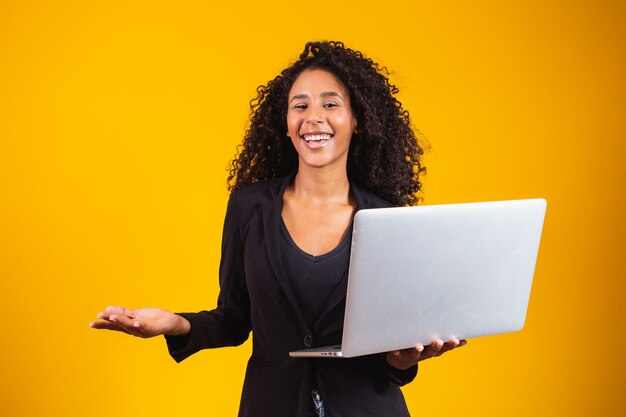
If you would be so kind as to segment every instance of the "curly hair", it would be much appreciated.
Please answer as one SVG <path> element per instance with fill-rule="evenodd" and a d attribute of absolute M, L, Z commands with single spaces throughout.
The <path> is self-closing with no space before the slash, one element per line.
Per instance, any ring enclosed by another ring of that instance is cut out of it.
<path fill-rule="evenodd" d="M 395 97 L 399 90 L 389 82 L 387 69 L 379 65 L 359 52 L 346 47 L 342 42 L 307 42 L 299 59 L 266 85 L 257 87 L 257 97 L 250 101 L 250 124 L 231 167 L 228 182 L 230 191 L 255 182 L 286 176 L 296 171 L 298 167 L 298 156 L 290 140 L 286 137 L 287 127 L 288 94 L 298 75 L 307 69 L 321 69 L 331 72 L 344 84 L 349 94 L 352 111 L 359 127 L 358 132 L 353 133 L 348 155 L 347 172 L 350 179 L 374 194 L 396 206 L 416 205 L 420 199 L 417 194 L 423 188 L 419 178 L 426 170 L 422 162 L 423 149 L 411 127 L 409 114 Z"/>

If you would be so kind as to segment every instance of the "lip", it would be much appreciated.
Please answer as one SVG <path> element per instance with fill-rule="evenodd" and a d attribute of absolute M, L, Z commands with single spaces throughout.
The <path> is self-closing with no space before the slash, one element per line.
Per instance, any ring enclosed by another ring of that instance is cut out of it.
<path fill-rule="evenodd" d="M 324 148 L 333 141 L 334 135 L 333 133 L 322 131 L 313 131 L 309 132 L 300 133 L 299 136 L 304 146 L 312 150 L 316 150 Z"/>
<path fill-rule="evenodd" d="M 323 142 L 321 143 L 327 142 L 333 139 L 334 134 L 330 132 L 320 131 L 313 131 L 309 132 L 304 132 L 299 134 L 300 138 L 301 139 L 308 143 L 313 142 Z"/>

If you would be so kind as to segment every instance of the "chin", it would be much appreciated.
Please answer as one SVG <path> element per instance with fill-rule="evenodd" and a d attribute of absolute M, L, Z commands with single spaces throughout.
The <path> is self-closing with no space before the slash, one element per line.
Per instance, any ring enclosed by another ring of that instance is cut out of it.
<path fill-rule="evenodd" d="M 300 167 L 305 166 L 309 168 L 321 169 L 326 168 L 330 168 L 338 166 L 341 162 L 338 160 L 333 160 L 318 158 L 308 158 L 302 159 L 301 157 L 299 164 Z M 344 163 L 343 166 L 346 167 L 346 163 Z"/>
<path fill-rule="evenodd" d="M 305 166 L 310 168 L 321 169 L 329 166 L 331 164 L 320 162 L 303 162 L 305 163 L 301 163 L 300 166 Z"/>

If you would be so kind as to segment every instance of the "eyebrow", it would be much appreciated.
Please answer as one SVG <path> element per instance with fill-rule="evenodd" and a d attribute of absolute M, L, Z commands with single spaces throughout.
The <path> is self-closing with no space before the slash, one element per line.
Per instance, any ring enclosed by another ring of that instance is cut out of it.
<path fill-rule="evenodd" d="M 323 92 L 319 95 L 322 97 L 329 97 L 334 96 L 340 98 L 342 101 L 343 99 L 339 93 L 332 91 L 328 92 Z M 290 102 L 296 99 L 300 99 L 309 98 L 309 95 L 305 93 L 293 96 Z"/>

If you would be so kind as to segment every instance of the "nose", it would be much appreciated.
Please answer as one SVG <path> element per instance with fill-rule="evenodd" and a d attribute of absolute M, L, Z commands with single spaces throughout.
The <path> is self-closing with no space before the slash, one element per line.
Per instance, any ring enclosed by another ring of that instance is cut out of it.
<path fill-rule="evenodd" d="M 323 122 L 323 116 L 320 110 L 312 106 L 309 110 L 306 120 L 307 123 L 314 124 L 318 124 Z"/>

